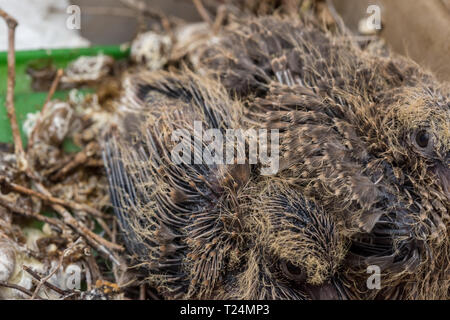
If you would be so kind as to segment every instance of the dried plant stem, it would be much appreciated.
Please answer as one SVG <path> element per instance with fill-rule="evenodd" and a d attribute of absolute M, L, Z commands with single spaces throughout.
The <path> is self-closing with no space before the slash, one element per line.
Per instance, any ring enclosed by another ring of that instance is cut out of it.
<path fill-rule="evenodd" d="M 15 289 L 22 292 L 23 293 L 31 297 L 33 294 L 32 292 L 25 288 L 21 286 L 0 281 L 0 286 L 3 287 L 14 289 Z M 42 300 L 42 298 L 38 296 L 36 298 L 40 300 Z"/>
<path fill-rule="evenodd" d="M 54 95 L 58 87 L 60 81 L 64 73 L 64 70 L 62 69 L 58 69 L 57 73 L 53 81 L 50 89 L 43 107 L 42 112 L 45 113 L 48 108 L 48 103 L 50 102 Z"/>
<path fill-rule="evenodd" d="M 101 272 L 96 262 L 94 257 L 92 255 L 87 257 L 86 258 L 84 263 L 86 268 L 89 272 L 91 278 L 87 278 L 87 280 L 88 290 L 92 290 L 96 281 L 103 278 L 102 277 Z"/>
<path fill-rule="evenodd" d="M 53 204 L 52 207 L 55 211 L 63 217 L 65 223 L 74 229 L 77 233 L 81 235 L 92 245 L 100 252 L 107 253 L 110 258 L 112 257 L 107 248 L 111 250 L 123 251 L 124 249 L 123 247 L 114 243 L 108 241 L 93 232 L 89 229 L 82 223 L 78 221 L 61 205 Z M 111 259 L 116 262 L 118 261 L 116 258 Z"/>
<path fill-rule="evenodd" d="M 43 222 L 48 223 L 57 227 L 62 231 L 67 230 L 67 226 L 70 227 L 87 240 L 89 244 L 95 248 L 99 252 L 104 254 L 116 264 L 120 264 L 119 260 L 109 250 L 123 251 L 124 247 L 108 241 L 91 231 L 83 224 L 75 219 L 63 206 L 56 204 L 52 204 L 52 208 L 63 217 L 64 224 L 59 220 L 32 213 L 11 204 L 9 200 L 4 196 L 0 194 L 0 205 L 8 209 L 12 212 L 28 217 L 36 219 Z M 41 193 L 48 197 L 50 196 L 48 192 L 42 184 L 36 183 L 37 187 Z"/>
<path fill-rule="evenodd" d="M 40 125 L 42 117 L 46 112 L 48 108 L 49 103 L 53 97 L 56 91 L 60 81 L 64 73 L 64 69 L 58 69 L 58 70 L 55 77 L 53 81 L 45 102 L 41 111 L 41 117 L 39 117 L 35 126 L 31 133 L 27 149 L 30 150 L 35 142 L 36 136 L 36 132 L 40 131 L 38 129 Z"/>
<path fill-rule="evenodd" d="M 49 223 L 47 224 L 52 225 L 62 231 L 68 228 L 62 223 L 59 220 L 55 219 L 28 211 L 24 209 L 14 205 L 6 196 L 0 194 L 0 206 L 1 206 L 7 209 L 13 213 L 18 214 L 22 216 L 35 219 L 44 223 Z"/>
<path fill-rule="evenodd" d="M 78 298 L 80 295 L 80 293 L 78 292 L 74 292 L 70 293 L 62 298 L 61 300 L 69 300 L 77 296 Z"/>
<path fill-rule="evenodd" d="M 213 34 L 218 34 L 226 17 L 227 17 L 227 10 L 226 6 L 221 5 L 217 10 L 217 14 L 213 24 L 212 31 L 213 29 Z"/>
<path fill-rule="evenodd" d="M 108 241 L 96 234 L 86 227 L 83 223 L 76 220 L 63 206 L 56 204 L 52 204 L 52 208 L 59 214 L 61 215 L 65 224 L 69 226 L 81 236 L 87 240 L 90 245 L 102 254 L 106 255 L 108 258 L 116 264 L 120 265 L 118 258 L 112 253 L 109 250 L 125 251 L 123 247 L 114 243 Z M 47 196 L 51 196 L 49 192 L 42 184 L 37 182 L 35 185 L 40 192 Z"/>
<path fill-rule="evenodd" d="M 31 196 L 36 197 L 46 202 L 56 204 L 76 210 L 83 211 L 87 212 L 95 217 L 103 218 L 104 217 L 103 213 L 89 206 L 83 204 L 79 204 L 72 201 L 67 201 L 60 199 L 54 197 L 50 195 L 46 195 L 36 191 L 27 188 L 8 181 L 8 180 L 1 176 L 0 177 L 0 185 L 4 184 L 8 188 L 15 192 Z"/>
<path fill-rule="evenodd" d="M 56 198 L 50 195 L 51 194 L 47 195 L 13 183 L 4 178 L 5 177 L 0 176 L 0 185 L 4 185 L 12 191 L 20 193 L 26 195 L 38 198 L 47 203 L 60 205 L 71 209 L 80 211 L 84 211 L 92 215 L 108 235 L 112 238 L 112 232 L 102 218 L 104 217 L 103 213 L 87 205 L 77 203 L 72 201 L 68 201 Z"/>
<path fill-rule="evenodd" d="M 26 171 L 28 166 L 24 151 L 16 116 L 14 102 L 15 72 L 15 30 L 18 24 L 16 20 L 0 8 L 0 16 L 6 21 L 8 28 L 8 72 L 7 89 L 6 104 L 7 114 L 10 122 L 17 160 L 18 169 L 21 171 Z"/>
<path fill-rule="evenodd" d="M 59 270 L 62 264 L 64 256 L 64 254 L 62 254 L 59 261 L 57 266 L 45 277 L 39 280 L 39 282 L 30 299 L 33 301 L 39 292 L 42 286 L 45 283 Z"/>
<path fill-rule="evenodd" d="M 15 188 L 17 192 L 21 191 L 26 194 L 38 197 L 50 202 L 53 209 L 62 216 L 64 224 L 58 220 L 49 218 L 41 215 L 31 213 L 21 208 L 18 208 L 10 204 L 7 198 L 1 195 L 0 196 L 0 205 L 8 209 L 12 212 L 16 213 L 42 221 L 57 226 L 62 231 L 67 229 L 67 225 L 80 235 L 86 239 L 91 246 L 101 253 L 105 255 L 116 264 L 120 265 L 120 262 L 116 256 L 108 250 L 122 251 L 125 249 L 121 246 L 106 240 L 89 229 L 82 223 L 78 221 L 61 205 L 54 202 L 55 199 L 57 202 L 61 201 L 51 196 L 48 190 L 39 182 L 35 181 L 35 185 L 39 192 L 34 191 L 14 184 L 8 183 L 7 187 L 9 186 Z M 3 179 L 3 185 L 7 180 Z"/>
<path fill-rule="evenodd" d="M 97 250 L 106 253 L 110 254 L 104 247 L 108 248 L 112 250 L 123 251 L 124 249 L 123 247 L 114 243 L 108 241 L 93 232 L 80 222 L 73 218 L 71 214 L 63 207 L 59 205 L 52 205 L 53 209 L 57 211 L 63 218 L 65 223 L 70 226 L 92 244 L 94 244 Z M 112 259 L 117 260 L 118 259 Z"/>
<path fill-rule="evenodd" d="M 71 160 L 61 168 L 54 174 L 52 175 L 51 180 L 53 181 L 57 181 L 61 180 L 65 177 L 72 171 L 82 165 L 87 164 L 90 159 L 90 154 L 91 152 L 97 144 L 95 143 L 90 143 L 85 149 L 79 152 L 74 156 L 72 160 Z"/>
<path fill-rule="evenodd" d="M 146 284 L 144 283 L 140 285 L 140 289 L 139 300 L 146 300 Z"/>
<path fill-rule="evenodd" d="M 204 21 L 208 23 L 209 25 L 213 25 L 213 22 L 209 14 L 203 5 L 202 1 L 200 0 L 193 0 L 193 2 L 198 12 Z"/>
<path fill-rule="evenodd" d="M 72 292 L 69 292 L 65 291 L 55 286 L 47 281 L 45 281 L 35 272 L 30 268 L 27 266 L 23 265 L 23 269 L 39 282 L 43 282 L 43 285 L 63 296 L 65 296 Z"/>

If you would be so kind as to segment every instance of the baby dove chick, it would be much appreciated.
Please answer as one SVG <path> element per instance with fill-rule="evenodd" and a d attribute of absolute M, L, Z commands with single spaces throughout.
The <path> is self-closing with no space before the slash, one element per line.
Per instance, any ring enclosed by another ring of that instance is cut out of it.
<path fill-rule="evenodd" d="M 241 106 L 232 102 L 224 88 L 217 82 L 197 76 L 189 72 L 179 75 L 164 72 L 132 74 L 125 81 L 125 90 L 118 124 L 104 137 L 104 156 L 110 187 L 111 198 L 133 265 L 140 268 L 142 275 L 167 299 L 335 299 L 345 298 L 346 294 L 335 272 L 344 255 L 343 243 L 331 218 L 318 205 L 305 200 L 297 190 L 284 182 L 261 176 L 258 167 L 245 161 L 241 163 L 222 164 L 218 161 L 206 161 L 205 154 L 211 147 L 210 141 L 193 142 L 191 137 L 199 123 L 205 130 L 216 129 L 225 134 L 227 130 L 238 128 Z M 226 142 L 215 140 L 220 146 Z M 180 146 L 185 148 L 181 156 Z"/>
<path fill-rule="evenodd" d="M 360 276 L 361 292 L 357 297 L 418 299 L 423 298 L 449 299 L 449 268 L 450 239 L 449 235 L 450 179 L 450 89 L 410 60 L 396 56 L 380 57 L 361 50 L 346 34 L 330 34 L 311 19 L 286 19 L 274 16 L 247 19 L 229 26 L 214 43 L 206 47 L 200 58 L 203 64 L 200 71 L 218 76 L 231 94 L 244 100 L 247 107 L 243 118 L 248 126 L 280 130 L 280 175 L 300 189 L 301 193 L 314 199 L 324 207 L 325 211 L 336 219 L 341 234 L 350 239 L 352 243 L 346 261 L 352 284 Z M 382 273 L 380 290 L 369 290 L 366 286 L 368 265 L 377 265 Z"/>

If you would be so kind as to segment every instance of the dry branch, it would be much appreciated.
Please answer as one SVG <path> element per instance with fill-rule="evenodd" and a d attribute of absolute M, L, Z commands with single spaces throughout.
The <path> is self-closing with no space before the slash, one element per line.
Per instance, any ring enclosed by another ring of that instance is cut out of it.
<path fill-rule="evenodd" d="M 57 227 L 62 231 L 68 228 L 67 225 L 88 241 L 89 244 L 99 252 L 104 254 L 116 264 L 120 264 L 118 258 L 108 250 L 124 251 L 124 247 L 108 241 L 91 231 L 82 223 L 76 220 L 63 206 L 53 203 L 52 207 L 56 212 L 62 216 L 64 224 L 58 220 L 30 212 L 22 208 L 20 208 L 11 204 L 9 199 L 2 195 L 0 195 L 0 205 L 8 209 L 12 212 L 18 214 L 31 218 L 33 218 L 43 222 L 48 223 Z M 52 199 L 52 197 L 45 187 L 39 183 L 35 183 L 41 193 L 42 197 L 47 197 L 47 199 Z M 18 190 L 23 190 L 23 187 L 19 186 Z M 31 191 L 34 193 L 31 189 L 26 191 Z"/>
<path fill-rule="evenodd" d="M 57 266 L 45 277 L 39 280 L 39 282 L 34 291 L 33 294 L 30 299 L 33 300 L 35 299 L 39 292 L 42 286 L 45 283 L 59 270 L 63 262 L 64 254 L 62 254 L 59 261 Z"/>
<path fill-rule="evenodd" d="M 40 199 L 48 203 L 52 204 L 56 204 L 76 210 L 83 211 L 87 212 L 95 217 L 99 217 L 100 218 L 104 217 L 103 213 L 94 208 L 83 204 L 79 204 L 72 201 L 67 201 L 60 199 L 54 197 L 50 195 L 46 195 L 36 191 L 32 190 L 9 181 L 4 177 L 0 176 L 0 185 L 3 185 L 13 191 L 26 195 L 35 197 Z"/>
<path fill-rule="evenodd" d="M 0 8 L 0 16 L 5 20 L 8 27 L 8 76 L 7 85 L 6 108 L 11 127 L 17 160 L 18 169 L 21 171 L 26 171 L 28 166 L 24 151 L 17 120 L 14 103 L 15 72 L 15 30 L 18 24 L 16 20 Z"/>
<path fill-rule="evenodd" d="M 88 165 L 91 158 L 92 150 L 98 145 L 94 142 L 92 142 L 81 151 L 76 154 L 71 161 L 67 163 L 55 173 L 51 177 L 51 181 L 60 181 L 75 169 L 82 165 Z M 90 163 L 98 165 L 98 163 L 94 163 Z M 103 162 L 100 163 L 103 165 Z"/>
<path fill-rule="evenodd" d="M 31 297 L 33 294 L 32 292 L 25 288 L 21 286 L 14 284 L 7 283 L 2 281 L 0 281 L 0 286 L 3 287 L 14 289 L 15 289 L 22 292 Z M 40 300 L 42 300 L 42 298 L 38 296 L 36 298 Z"/>
<path fill-rule="evenodd" d="M 38 129 L 40 125 L 42 117 L 44 116 L 48 108 L 48 105 L 55 93 L 59 84 L 60 80 L 64 73 L 63 69 L 58 69 L 57 73 L 54 80 L 53 81 L 45 102 L 41 111 L 41 117 L 38 118 L 37 122 L 32 131 L 30 136 L 28 145 L 27 150 L 31 150 L 36 138 L 36 134 L 39 130 Z"/>
<path fill-rule="evenodd" d="M 204 21 L 208 23 L 209 25 L 213 25 L 213 22 L 208 12 L 203 5 L 204 4 L 200 1 L 202 0 L 193 0 L 193 2 L 198 12 Z"/>
<path fill-rule="evenodd" d="M 23 269 L 39 282 L 43 282 L 43 285 L 63 296 L 65 296 L 72 292 L 67 292 L 55 286 L 47 281 L 43 281 L 41 277 L 35 272 L 30 268 L 27 266 L 23 265 Z"/>
<path fill-rule="evenodd" d="M 34 197 L 41 199 L 41 200 L 50 204 L 55 204 L 59 205 L 79 211 L 84 211 L 92 215 L 100 225 L 107 234 L 112 238 L 112 232 L 103 220 L 102 218 L 104 217 L 103 213 L 96 209 L 84 204 L 79 204 L 75 202 L 56 198 L 49 194 L 44 194 L 30 189 L 16 184 L 9 181 L 4 177 L 0 176 L 0 186 L 15 192 Z M 119 247 L 116 248 L 119 249 Z"/>
<path fill-rule="evenodd" d="M 12 201 L 5 196 L 0 194 L 0 206 L 1 206 L 7 209 L 11 212 L 29 218 L 35 219 L 41 222 L 46 223 L 53 226 L 57 228 L 61 231 L 62 231 L 68 228 L 60 221 L 59 220 L 42 215 L 34 213 L 14 205 L 15 204 L 10 202 Z"/>

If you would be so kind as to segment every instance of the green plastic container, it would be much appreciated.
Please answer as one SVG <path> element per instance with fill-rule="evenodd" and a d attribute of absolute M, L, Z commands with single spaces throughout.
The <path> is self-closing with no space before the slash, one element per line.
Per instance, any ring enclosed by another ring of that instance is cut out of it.
<path fill-rule="evenodd" d="M 31 89 L 31 78 L 26 72 L 27 66 L 35 61 L 46 59 L 51 59 L 52 63 L 58 68 L 64 68 L 72 61 L 81 56 L 94 56 L 102 53 L 113 57 L 116 59 L 123 59 L 128 57 L 129 53 L 128 49 L 117 46 L 103 46 L 96 47 L 73 49 L 40 50 L 30 51 L 20 51 L 16 52 L 16 74 L 15 97 L 15 105 L 16 113 L 24 144 L 26 145 L 26 140 L 22 130 L 23 123 L 28 113 L 34 113 L 42 109 L 48 94 L 47 92 L 36 92 Z M 13 142 L 10 125 L 5 106 L 7 86 L 7 52 L 0 52 L 0 142 L 9 143 Z M 69 91 L 57 91 L 53 98 L 66 99 Z"/>

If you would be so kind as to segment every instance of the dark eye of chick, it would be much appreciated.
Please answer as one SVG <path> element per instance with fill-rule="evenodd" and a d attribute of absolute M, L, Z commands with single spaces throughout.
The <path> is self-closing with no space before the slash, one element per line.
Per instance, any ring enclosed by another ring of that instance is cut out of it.
<path fill-rule="evenodd" d="M 306 281 L 306 275 L 305 271 L 301 268 L 296 266 L 289 262 L 283 261 L 280 265 L 281 270 L 285 276 L 289 279 L 297 282 L 301 282 Z"/>
<path fill-rule="evenodd" d="M 422 148 L 426 148 L 428 146 L 429 140 L 429 135 L 427 131 L 425 130 L 420 130 L 416 135 L 416 142 L 418 146 Z"/>

